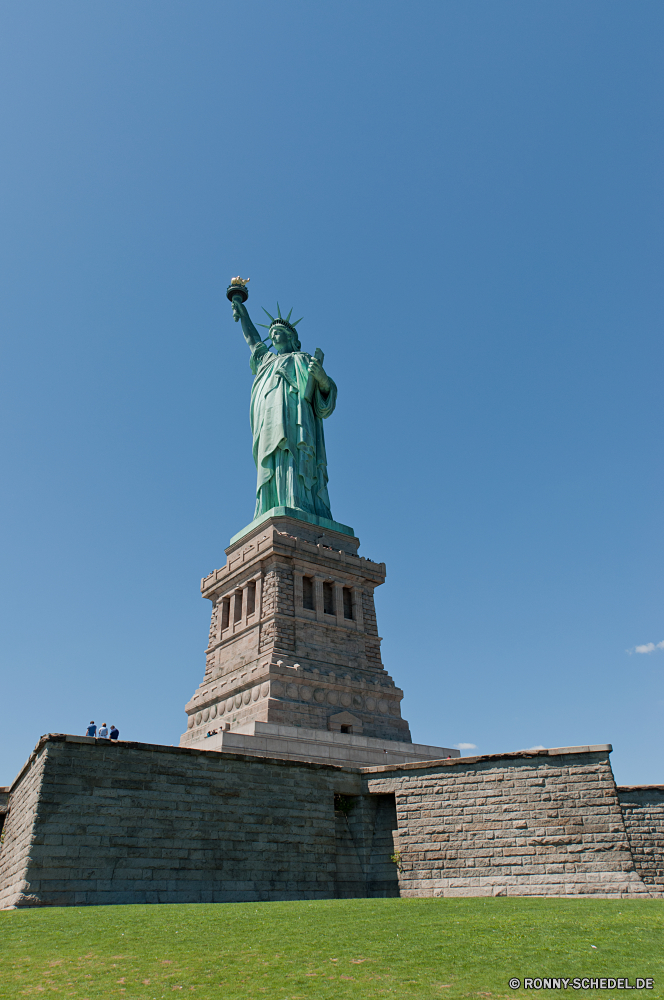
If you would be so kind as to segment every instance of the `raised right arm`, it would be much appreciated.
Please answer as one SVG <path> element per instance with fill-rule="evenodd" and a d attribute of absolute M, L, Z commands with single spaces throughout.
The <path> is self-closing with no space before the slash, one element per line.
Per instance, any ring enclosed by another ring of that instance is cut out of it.
<path fill-rule="evenodd" d="M 263 341 L 259 334 L 249 316 L 247 309 L 238 296 L 232 300 L 233 315 L 236 322 L 239 320 L 241 323 L 244 337 L 250 348 Z"/>

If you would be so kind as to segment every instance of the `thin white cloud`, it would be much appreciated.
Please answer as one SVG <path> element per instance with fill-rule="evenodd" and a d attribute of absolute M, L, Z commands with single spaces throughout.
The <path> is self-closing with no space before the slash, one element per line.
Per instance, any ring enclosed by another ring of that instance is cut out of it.
<path fill-rule="evenodd" d="M 455 744 L 455 748 L 461 750 L 477 749 L 477 746 L 475 744 L 462 742 Z"/>
<path fill-rule="evenodd" d="M 630 655 L 634 653 L 641 654 L 648 654 L 658 650 L 664 650 L 664 640 L 657 643 L 650 642 L 646 644 L 638 645 L 632 649 L 626 650 Z"/>
<path fill-rule="evenodd" d="M 524 748 L 525 752 L 541 750 L 547 749 L 545 746 L 541 745 L 536 745 L 528 748 Z"/>

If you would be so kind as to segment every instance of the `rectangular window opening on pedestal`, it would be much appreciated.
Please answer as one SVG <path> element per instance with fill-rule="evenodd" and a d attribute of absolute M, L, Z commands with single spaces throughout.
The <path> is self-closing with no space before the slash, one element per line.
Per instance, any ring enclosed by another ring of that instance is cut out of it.
<path fill-rule="evenodd" d="M 314 582 L 312 577 L 307 576 L 303 576 L 302 585 L 303 607 L 308 610 L 315 611 L 314 596 Z"/>
<path fill-rule="evenodd" d="M 323 609 L 325 614 L 335 615 L 334 598 L 334 586 L 332 582 L 326 582 L 323 583 L 323 599 L 324 607 Z"/>
<path fill-rule="evenodd" d="M 221 628 L 222 632 L 229 627 L 230 611 L 230 598 L 223 598 L 222 604 L 221 615 Z"/>
<path fill-rule="evenodd" d="M 242 617 L 242 590 L 239 589 L 235 591 L 234 612 L 234 622 L 240 621 Z"/>
<path fill-rule="evenodd" d="M 352 592 L 350 588 L 344 587 L 343 590 L 343 614 L 345 619 L 353 620 Z"/>
<path fill-rule="evenodd" d="M 255 614 L 256 592 L 256 581 L 252 581 L 248 584 L 247 591 L 247 607 L 246 611 L 247 615 Z"/>

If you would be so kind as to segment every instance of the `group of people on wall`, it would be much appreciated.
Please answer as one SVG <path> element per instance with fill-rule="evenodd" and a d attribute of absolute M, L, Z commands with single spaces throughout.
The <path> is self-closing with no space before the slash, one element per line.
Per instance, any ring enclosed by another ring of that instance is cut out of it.
<path fill-rule="evenodd" d="M 105 722 L 98 728 L 94 722 L 94 720 L 92 720 L 87 728 L 86 735 L 92 737 L 116 740 L 119 738 L 119 731 L 115 725 L 111 724 L 110 731 Z"/>

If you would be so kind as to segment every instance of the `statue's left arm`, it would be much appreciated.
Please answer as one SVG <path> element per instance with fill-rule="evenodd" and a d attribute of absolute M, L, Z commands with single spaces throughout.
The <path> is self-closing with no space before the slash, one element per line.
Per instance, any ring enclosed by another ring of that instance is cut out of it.
<path fill-rule="evenodd" d="M 314 357 L 310 362 L 308 368 L 310 375 L 315 379 L 315 390 L 313 395 L 312 404 L 316 415 L 324 419 L 332 413 L 336 405 L 337 387 L 333 380 L 328 376 L 319 360 Z"/>
<path fill-rule="evenodd" d="M 331 384 L 331 380 L 324 370 L 322 364 L 318 359 L 314 357 L 311 360 L 308 367 L 309 372 L 316 381 L 322 393 L 327 393 Z"/>

